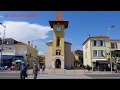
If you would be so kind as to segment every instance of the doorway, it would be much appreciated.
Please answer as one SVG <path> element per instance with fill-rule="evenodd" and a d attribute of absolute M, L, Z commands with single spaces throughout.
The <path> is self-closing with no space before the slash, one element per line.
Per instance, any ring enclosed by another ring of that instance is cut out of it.
<path fill-rule="evenodd" d="M 55 68 L 61 68 L 61 63 L 60 59 L 56 59 L 55 64 Z"/>

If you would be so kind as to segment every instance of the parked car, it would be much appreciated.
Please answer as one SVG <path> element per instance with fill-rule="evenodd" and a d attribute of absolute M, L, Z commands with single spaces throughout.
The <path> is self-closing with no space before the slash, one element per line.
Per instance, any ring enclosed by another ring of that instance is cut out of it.
<path fill-rule="evenodd" d="M 5 68 L 4 67 L 0 67 L 0 70 L 5 70 Z"/>

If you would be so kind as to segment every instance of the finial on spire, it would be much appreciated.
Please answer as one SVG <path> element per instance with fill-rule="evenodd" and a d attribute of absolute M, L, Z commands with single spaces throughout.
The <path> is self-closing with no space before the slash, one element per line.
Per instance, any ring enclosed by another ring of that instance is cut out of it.
<path fill-rule="evenodd" d="M 62 16 L 61 11 L 57 11 L 57 12 L 56 20 L 54 21 L 62 21 Z"/>

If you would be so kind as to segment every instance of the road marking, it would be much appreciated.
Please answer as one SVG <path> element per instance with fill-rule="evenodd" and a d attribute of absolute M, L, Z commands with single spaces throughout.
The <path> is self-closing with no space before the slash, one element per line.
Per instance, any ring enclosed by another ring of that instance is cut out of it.
<path fill-rule="evenodd" d="M 120 79 L 120 77 L 93 77 L 93 79 Z"/>
<path fill-rule="evenodd" d="M 19 76 L 0 76 L 1 77 L 21 77 Z"/>

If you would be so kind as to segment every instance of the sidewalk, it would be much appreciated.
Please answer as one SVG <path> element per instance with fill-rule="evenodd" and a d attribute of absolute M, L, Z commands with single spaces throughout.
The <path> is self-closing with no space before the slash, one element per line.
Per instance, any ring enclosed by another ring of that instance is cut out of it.
<path fill-rule="evenodd" d="M 115 73 L 115 71 L 112 72 L 114 73 L 112 73 L 109 71 L 94 71 L 82 70 L 78 69 L 74 70 L 70 70 L 58 69 L 47 69 L 43 72 L 46 74 L 54 74 L 63 75 L 61 74 L 65 75 L 63 74 L 70 75 L 81 75 L 92 74 L 120 74 L 120 73 Z M 3 71 L 0 71 L 0 73 L 20 73 L 20 71 L 12 71 L 7 70 Z M 27 73 L 29 74 L 27 75 L 32 75 L 33 70 L 32 72 L 32 70 L 34 69 L 28 69 Z M 40 69 L 40 73 L 43 73 L 41 71 Z"/>
<path fill-rule="evenodd" d="M 114 71 L 111 73 L 111 71 L 90 71 L 82 69 L 83 70 L 79 69 L 71 70 L 57 69 L 47 69 L 46 68 L 45 73 L 52 74 L 64 74 L 68 75 L 66 74 L 71 75 L 81 75 L 92 74 L 120 74 L 120 73 L 115 73 L 115 71 Z"/>

